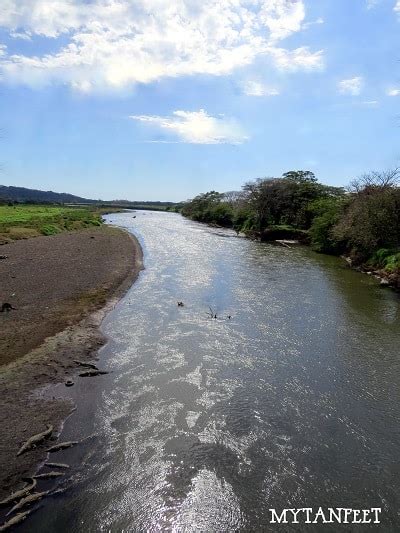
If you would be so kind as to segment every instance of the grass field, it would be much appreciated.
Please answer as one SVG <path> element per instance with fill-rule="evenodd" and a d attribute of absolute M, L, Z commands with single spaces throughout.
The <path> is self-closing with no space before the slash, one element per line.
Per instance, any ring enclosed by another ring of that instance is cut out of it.
<path fill-rule="evenodd" d="M 98 209 L 89 207 L 77 208 L 54 206 L 26 205 L 16 205 L 14 206 L 0 206 L 0 243 L 42 235 L 52 235 L 66 231 L 76 230 L 94 226 L 100 226 L 102 223 L 101 217 L 102 211 Z"/>

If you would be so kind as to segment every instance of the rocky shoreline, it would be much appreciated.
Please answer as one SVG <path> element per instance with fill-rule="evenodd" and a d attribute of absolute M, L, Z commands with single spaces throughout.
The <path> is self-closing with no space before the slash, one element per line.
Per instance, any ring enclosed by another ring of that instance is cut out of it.
<path fill-rule="evenodd" d="M 351 258 L 347 256 L 340 256 L 345 260 L 349 267 L 364 274 L 375 277 L 380 283 L 381 287 L 388 287 L 393 289 L 397 292 L 400 292 L 400 273 L 396 272 L 388 272 L 382 269 L 373 269 L 365 265 L 355 265 Z"/>

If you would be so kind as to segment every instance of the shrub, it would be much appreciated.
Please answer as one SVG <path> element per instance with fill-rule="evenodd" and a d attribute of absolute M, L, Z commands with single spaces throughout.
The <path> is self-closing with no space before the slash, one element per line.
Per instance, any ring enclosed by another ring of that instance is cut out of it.
<path fill-rule="evenodd" d="M 386 260 L 385 270 L 390 271 L 388 272 L 400 271 L 400 252 L 397 253 L 387 257 Z"/>
<path fill-rule="evenodd" d="M 386 248 L 382 248 L 378 250 L 377 250 L 372 257 L 368 260 L 367 264 L 369 264 L 372 266 L 383 268 L 386 264 L 386 260 L 389 256 L 393 254 L 393 250 L 391 250 Z"/>
<path fill-rule="evenodd" d="M 246 232 L 251 231 L 255 229 L 257 224 L 256 217 L 254 212 L 247 208 L 243 208 L 238 210 L 234 213 L 233 220 L 233 225 L 234 229 L 238 232 L 243 231 L 241 232 Z"/>
<path fill-rule="evenodd" d="M 48 236 L 57 234 L 61 232 L 61 229 L 57 226 L 54 224 L 48 224 L 41 226 L 40 230 L 43 235 Z"/>
<path fill-rule="evenodd" d="M 392 272 L 400 269 L 400 251 L 386 248 L 382 248 L 377 251 L 369 260 L 367 264 L 375 268 L 379 268 Z"/>

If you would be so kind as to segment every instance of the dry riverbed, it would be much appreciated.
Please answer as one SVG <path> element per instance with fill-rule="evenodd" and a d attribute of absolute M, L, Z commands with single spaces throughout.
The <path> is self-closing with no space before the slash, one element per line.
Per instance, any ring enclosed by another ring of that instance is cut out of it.
<path fill-rule="evenodd" d="M 63 421 L 73 411 L 73 405 L 63 400 L 45 398 L 41 392 L 46 385 L 72 379 L 82 370 L 73 360 L 89 361 L 95 357 L 98 349 L 106 340 L 99 330 L 103 317 L 135 280 L 142 266 L 142 256 L 139 244 L 130 234 L 116 228 L 102 227 L 86 230 L 14 242 L 0 247 L 0 304 L 8 302 L 17 309 L 0 314 L 0 425 L 2 437 L 0 441 L 0 499 L 22 486 L 21 477 L 33 475 L 37 466 L 46 456 L 45 449 L 55 442 L 48 441 L 34 449 L 17 457 L 21 444 L 32 436 L 45 430 L 48 423 L 54 426 L 53 436 L 57 435 Z"/>

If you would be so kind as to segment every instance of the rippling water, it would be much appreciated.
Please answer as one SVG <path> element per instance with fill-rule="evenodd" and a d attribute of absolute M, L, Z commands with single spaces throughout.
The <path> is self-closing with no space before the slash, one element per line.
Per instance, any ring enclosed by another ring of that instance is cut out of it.
<path fill-rule="evenodd" d="M 304 248 L 284 248 L 237 238 L 233 232 L 213 229 L 189 221 L 176 214 L 139 212 L 109 215 L 107 220 L 136 234 L 144 248 L 146 268 L 135 285 L 102 324 L 110 340 L 100 354 L 100 364 L 113 371 L 109 375 L 78 382 L 73 389 L 58 388 L 58 392 L 78 399 L 78 410 L 66 423 L 62 439 L 91 437 L 74 449 L 53 455 L 52 460 L 73 463 L 64 485 L 69 488 L 64 494 L 48 499 L 24 526 L 25 531 L 89 532 L 100 531 L 273 531 L 268 510 L 292 507 L 382 507 L 383 531 L 400 530 L 399 504 L 400 308 L 398 295 L 380 288 L 374 280 L 345 268 L 338 259 L 315 254 Z M 304 525 L 276 527 L 278 531 L 311 531 Z M 209 305 L 217 312 L 218 320 L 208 318 Z M 177 308 L 178 299 L 186 304 Z"/>

